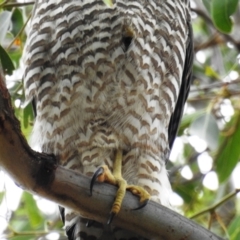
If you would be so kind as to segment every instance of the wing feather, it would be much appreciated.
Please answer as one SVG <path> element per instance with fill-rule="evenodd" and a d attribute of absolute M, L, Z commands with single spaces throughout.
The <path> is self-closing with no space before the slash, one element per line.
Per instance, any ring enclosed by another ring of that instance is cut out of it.
<path fill-rule="evenodd" d="M 175 109 L 172 115 L 169 123 L 168 134 L 169 143 L 169 147 L 171 150 L 175 139 L 182 116 L 184 108 L 185 103 L 187 99 L 189 93 L 190 87 L 192 80 L 192 69 L 194 52 L 193 47 L 193 38 L 192 27 L 190 22 L 188 22 L 188 30 L 189 28 L 188 41 L 186 51 L 186 55 L 184 68 L 182 77 L 182 81 L 178 98 L 175 108 Z"/>

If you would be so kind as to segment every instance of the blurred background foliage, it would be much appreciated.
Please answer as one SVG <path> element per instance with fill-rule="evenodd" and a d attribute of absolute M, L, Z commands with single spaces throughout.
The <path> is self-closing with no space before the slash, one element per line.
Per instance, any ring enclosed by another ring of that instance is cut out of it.
<path fill-rule="evenodd" d="M 172 185 L 175 193 L 172 199 L 172 204 L 176 210 L 211 230 L 225 239 L 240 240 L 240 202 L 239 198 L 240 184 L 240 166 L 239 162 L 240 152 L 240 13 L 239 0 L 191 0 L 194 37 L 195 60 L 193 70 L 193 82 L 183 118 L 179 130 L 170 158 L 167 164 Z M 0 239 L 47 239 L 52 240 L 65 239 L 58 214 L 58 210 L 55 204 L 25 192 L 12 183 L 4 172 L 0 172 Z M 22 82 L 23 70 L 22 55 L 26 38 L 27 27 L 34 1 L 20 1 L 0 0 L 0 60 L 6 75 L 7 85 L 12 97 L 12 101 L 15 108 L 15 113 L 21 123 L 23 133 L 28 138 L 30 134 L 34 119 L 31 106 L 24 103 L 24 92 Z"/>

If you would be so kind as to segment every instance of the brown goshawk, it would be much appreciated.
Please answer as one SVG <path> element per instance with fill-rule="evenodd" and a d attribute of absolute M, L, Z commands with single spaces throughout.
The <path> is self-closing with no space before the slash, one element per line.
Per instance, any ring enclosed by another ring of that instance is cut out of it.
<path fill-rule="evenodd" d="M 123 189 L 122 195 L 116 197 L 112 210 L 113 215 L 118 213 L 126 188 L 140 197 L 140 202 L 145 203 L 149 198 L 168 207 L 171 190 L 165 165 L 175 137 L 189 90 L 193 55 L 190 8 L 189 0 L 112 0 L 108 5 L 102 0 L 37 0 L 33 12 L 25 52 L 25 69 L 24 84 L 27 101 L 34 101 L 36 116 L 32 137 L 32 146 L 43 152 L 55 154 L 59 159 L 61 165 L 91 177 L 97 171 L 96 179 L 112 183 Z M 132 233 L 113 227 L 107 238 L 102 237 L 105 233 L 105 225 L 95 222 L 88 229 L 85 225 L 87 221 L 71 210 L 61 208 L 61 212 L 69 239 L 139 239 Z"/>

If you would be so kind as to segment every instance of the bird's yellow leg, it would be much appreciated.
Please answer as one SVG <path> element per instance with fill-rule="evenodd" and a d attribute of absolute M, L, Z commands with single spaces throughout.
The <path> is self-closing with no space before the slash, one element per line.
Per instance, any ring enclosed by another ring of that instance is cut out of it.
<path fill-rule="evenodd" d="M 125 179 L 123 179 L 122 174 L 122 151 L 118 149 L 116 155 L 115 160 L 113 166 L 113 170 L 112 174 L 111 172 L 106 165 L 103 166 L 98 169 L 94 175 L 92 179 L 90 188 L 91 190 L 96 179 L 101 182 L 107 182 L 113 185 L 119 186 L 118 187 L 118 188 L 114 202 L 111 210 L 111 214 L 116 215 L 120 210 L 123 199 L 127 190 L 131 191 L 133 194 L 139 196 L 140 200 L 141 206 L 135 209 L 138 209 L 146 205 L 147 202 L 150 198 L 150 194 L 143 188 L 139 186 L 132 185 L 128 185 Z"/>
<path fill-rule="evenodd" d="M 122 151 L 118 150 L 117 151 L 115 159 L 113 166 L 113 175 L 116 181 L 116 186 L 117 184 L 118 188 L 116 195 L 115 200 L 112 207 L 111 212 L 112 213 L 113 213 L 116 215 L 120 210 L 123 199 L 125 195 L 127 186 L 127 182 L 122 178 Z"/>

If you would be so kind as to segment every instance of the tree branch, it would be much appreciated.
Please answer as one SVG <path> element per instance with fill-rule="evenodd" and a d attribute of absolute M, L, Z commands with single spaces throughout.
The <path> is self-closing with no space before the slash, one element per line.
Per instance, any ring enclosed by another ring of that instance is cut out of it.
<path fill-rule="evenodd" d="M 57 165 L 57 160 L 55 156 L 36 152 L 31 149 L 28 145 L 20 130 L 20 126 L 19 121 L 15 118 L 11 104 L 10 96 L 5 85 L 3 74 L 1 72 L 0 77 L 0 144 L 1 148 L 0 153 L 0 164 L 3 169 L 11 175 L 15 182 L 27 191 L 40 196 L 51 200 L 61 205 L 73 209 L 83 216 L 106 224 L 109 215 L 109 211 L 115 195 L 116 188 L 110 185 L 101 183 L 96 183 L 93 190 L 93 196 L 90 196 L 89 191 L 90 180 L 86 177 Z M 112 224 L 119 227 L 130 230 L 150 239 L 178 240 L 183 239 L 195 240 L 204 239 L 218 240 L 222 239 L 201 226 L 171 210 L 151 201 L 145 208 L 137 211 L 132 211 L 139 203 L 138 199 L 128 192 L 125 198 L 120 212 L 114 219 Z"/>
<path fill-rule="evenodd" d="M 222 199 L 213 205 L 203 210 L 202 210 L 199 212 L 190 217 L 190 219 L 196 218 L 206 213 L 210 213 L 215 212 L 215 210 L 226 202 L 230 200 L 232 198 L 236 196 L 240 191 L 240 189 L 235 189 L 235 191 L 231 193 L 230 193 L 227 195 Z"/>

